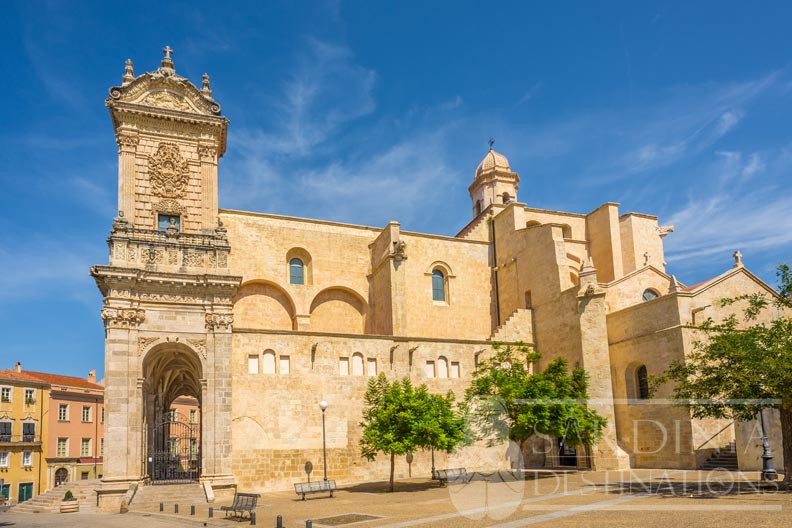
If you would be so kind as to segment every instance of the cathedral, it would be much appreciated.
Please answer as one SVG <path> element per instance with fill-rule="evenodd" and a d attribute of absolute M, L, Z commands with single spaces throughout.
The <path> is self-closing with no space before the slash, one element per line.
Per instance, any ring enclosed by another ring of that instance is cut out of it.
<path fill-rule="evenodd" d="M 537 438 L 526 452 L 515 454 L 506 446 L 471 445 L 451 455 L 421 452 L 397 461 L 397 476 L 430 475 L 432 466 L 477 469 L 568 466 L 594 469 L 697 468 L 719 449 L 734 442 L 746 446 L 739 463 L 746 468 L 760 464 L 751 434 L 724 420 L 693 420 L 688 411 L 649 395 L 647 380 L 693 349 L 696 322 L 725 315 L 717 300 L 737 294 L 774 291 L 744 267 L 738 252 L 721 275 L 696 285 L 685 285 L 665 270 L 663 241 L 674 229 L 650 214 L 621 212 L 618 203 L 606 203 L 586 214 L 545 210 L 518 201 L 520 177 L 505 155 L 490 149 L 470 175 L 471 219 L 454 237 L 404 231 L 397 221 L 375 227 L 220 208 L 218 201 L 218 163 L 226 151 L 228 121 L 214 97 L 207 74 L 199 87 L 177 73 L 168 47 L 157 71 L 136 75 L 129 60 L 119 86 L 111 87 L 107 103 L 118 147 L 118 212 L 108 236 L 109 263 L 90 268 L 104 300 L 106 409 L 104 478 L 99 492 L 100 509 L 116 510 L 136 486 L 183 480 L 202 482 L 208 498 L 225 490 L 262 491 L 288 489 L 322 467 L 325 440 L 328 477 L 342 484 L 386 478 L 388 460 L 366 461 L 359 454 L 361 410 L 368 379 L 380 373 L 427 385 L 430 392 L 462 395 L 479 362 L 493 352 L 492 343 L 526 342 L 543 356 L 534 370 L 559 356 L 590 374 L 590 406 L 609 421 L 602 442 L 588 449 L 561 438 Z M 181 429 L 172 405 L 180 398 L 198 402 L 201 424 Z"/>

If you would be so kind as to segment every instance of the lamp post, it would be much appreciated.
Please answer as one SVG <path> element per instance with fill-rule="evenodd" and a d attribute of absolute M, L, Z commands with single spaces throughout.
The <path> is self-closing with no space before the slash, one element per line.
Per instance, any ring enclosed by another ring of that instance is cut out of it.
<path fill-rule="evenodd" d="M 323 400 L 318 404 L 322 412 L 322 426 L 323 448 L 323 480 L 327 482 L 327 462 L 326 447 L 325 424 L 325 412 L 329 405 L 327 401 Z"/>
<path fill-rule="evenodd" d="M 763 409 L 759 410 L 762 435 L 762 440 L 763 452 L 761 456 L 763 463 L 763 467 L 761 477 L 764 480 L 777 480 L 778 476 L 777 472 L 774 467 L 772 460 L 773 459 L 765 427 L 765 423 L 763 413 Z"/>

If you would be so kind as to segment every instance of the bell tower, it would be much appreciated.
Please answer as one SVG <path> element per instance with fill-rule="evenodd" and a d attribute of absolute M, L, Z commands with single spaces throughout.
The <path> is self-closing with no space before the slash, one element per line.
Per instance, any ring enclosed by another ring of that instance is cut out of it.
<path fill-rule="evenodd" d="M 167 464 L 169 454 L 162 441 L 169 429 L 170 411 L 175 399 L 184 396 L 197 400 L 201 419 L 199 432 L 191 428 L 188 479 L 205 481 L 215 489 L 234 487 L 231 459 L 231 411 L 232 299 L 242 279 L 230 274 L 228 259 L 231 249 L 226 229 L 218 219 L 218 159 L 225 153 L 228 122 L 212 96 L 208 75 L 204 75 L 201 89 L 176 73 L 171 48 L 167 46 L 159 69 L 136 76 L 128 59 L 121 86 L 112 87 L 107 102 L 118 146 L 118 216 L 114 219 L 108 240 L 110 264 L 93 266 L 91 272 L 103 296 L 101 315 L 105 328 L 105 401 L 106 405 L 104 475 L 98 494 L 100 511 L 117 511 L 129 487 L 167 479 L 171 473 Z"/>
<path fill-rule="evenodd" d="M 473 206 L 473 217 L 475 218 L 491 204 L 506 204 L 517 200 L 517 193 L 519 181 L 519 175 L 511 170 L 508 159 L 503 155 L 493 150 L 493 140 L 490 140 L 490 149 L 478 166 L 476 170 L 473 183 L 468 187 Z"/>
<path fill-rule="evenodd" d="M 228 120 L 220 114 L 220 106 L 212 97 L 209 76 L 204 73 L 201 90 L 176 72 L 171 48 L 166 46 L 160 68 L 135 77 L 131 60 L 127 60 L 121 86 L 112 87 L 106 105 L 109 109 L 119 150 L 118 208 L 120 216 L 138 228 L 165 231 L 169 227 L 188 233 L 209 233 L 216 227 L 217 209 L 218 160 L 225 152 Z"/>

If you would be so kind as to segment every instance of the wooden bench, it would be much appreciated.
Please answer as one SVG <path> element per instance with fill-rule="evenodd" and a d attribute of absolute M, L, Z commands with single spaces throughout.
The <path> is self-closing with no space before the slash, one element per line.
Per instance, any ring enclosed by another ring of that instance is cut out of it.
<path fill-rule="evenodd" d="M 294 483 L 295 491 L 298 495 L 302 495 L 302 500 L 305 500 L 306 494 L 326 492 L 330 493 L 331 499 L 336 488 L 335 480 L 321 480 L 323 481 L 318 481 L 302 483 Z"/>
<path fill-rule="evenodd" d="M 434 479 L 439 481 L 442 486 L 446 486 L 449 482 L 454 483 L 467 483 L 472 477 L 472 475 L 468 474 L 465 468 L 452 468 L 448 469 L 444 469 L 436 470 Z"/>
<path fill-rule="evenodd" d="M 259 494 L 245 493 L 235 493 L 232 505 L 230 506 L 221 506 L 219 510 L 227 512 L 225 513 L 226 518 L 231 511 L 234 517 L 242 517 L 246 514 L 249 516 L 256 509 L 257 501 L 260 496 Z"/>

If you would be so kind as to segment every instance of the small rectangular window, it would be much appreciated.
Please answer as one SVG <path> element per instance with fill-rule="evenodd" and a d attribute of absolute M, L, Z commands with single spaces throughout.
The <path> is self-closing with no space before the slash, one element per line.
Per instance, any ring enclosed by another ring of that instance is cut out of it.
<path fill-rule="evenodd" d="M 193 409 L 189 411 L 189 420 L 191 424 L 196 424 L 197 422 L 197 410 Z"/>
<path fill-rule="evenodd" d="M 279 369 L 280 374 L 289 374 L 290 370 L 290 357 L 288 356 L 280 356 L 280 360 Z"/>
<path fill-rule="evenodd" d="M 92 420 L 91 411 L 91 407 L 89 406 L 83 406 L 82 409 L 82 422 L 91 422 Z"/>
<path fill-rule="evenodd" d="M 460 364 L 461 363 L 452 361 L 451 363 L 450 376 L 452 378 L 460 378 Z"/>
<path fill-rule="evenodd" d="M 69 405 L 67 404 L 59 404 L 58 413 L 58 420 L 61 421 L 68 421 L 69 419 Z"/>
<path fill-rule="evenodd" d="M 370 376 L 376 376 L 377 374 L 377 363 L 375 358 L 367 358 L 367 375 Z"/>
<path fill-rule="evenodd" d="M 174 215 L 158 214 L 158 230 L 162 232 L 167 232 L 169 227 L 174 227 L 178 231 L 180 228 L 180 217 Z"/>
<path fill-rule="evenodd" d="M 10 402 L 11 400 L 11 387 L 3 387 L 1 388 L 0 389 L 0 401 L 5 402 Z"/>
<path fill-rule="evenodd" d="M 27 405 L 33 405 L 35 402 L 35 390 L 33 389 L 25 389 L 24 393 L 25 403 Z"/>
<path fill-rule="evenodd" d="M 12 422 L 0 422 L 0 442 L 11 442 L 12 426 Z"/>
<path fill-rule="evenodd" d="M 6 469 L 9 465 L 9 452 L 3 451 L 4 452 L 0 452 L 0 467 L 5 467 Z"/>
<path fill-rule="evenodd" d="M 347 357 L 342 357 L 339 361 L 339 374 L 342 376 L 348 376 L 349 374 L 349 358 Z"/>
<path fill-rule="evenodd" d="M 89 472 L 85 471 L 84 471 L 82 472 L 81 473 L 81 480 L 88 480 L 89 476 Z"/>
<path fill-rule="evenodd" d="M 248 356 L 248 374 L 259 374 L 259 356 L 256 354 L 252 354 Z"/>
<path fill-rule="evenodd" d="M 83 457 L 87 457 L 91 456 L 91 439 L 89 438 L 83 438 L 81 441 L 81 449 L 80 456 Z"/>
<path fill-rule="evenodd" d="M 68 438 L 58 438 L 57 443 L 57 448 L 56 453 L 58 457 L 64 457 L 68 456 Z"/>
<path fill-rule="evenodd" d="M 435 362 L 433 361 L 427 361 L 425 367 L 425 377 L 430 378 L 434 378 L 435 376 Z"/>
<path fill-rule="evenodd" d="M 33 458 L 32 455 L 32 451 L 25 451 L 23 452 L 22 461 L 22 466 L 24 467 L 28 467 L 32 466 L 32 462 Z"/>
<path fill-rule="evenodd" d="M 36 428 L 36 424 L 33 422 L 25 422 L 21 425 L 23 425 L 23 442 L 34 442 L 35 440 Z"/>

